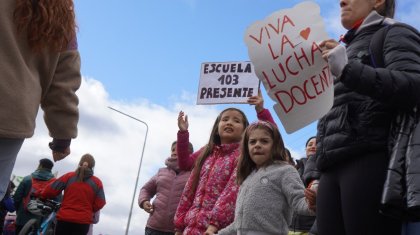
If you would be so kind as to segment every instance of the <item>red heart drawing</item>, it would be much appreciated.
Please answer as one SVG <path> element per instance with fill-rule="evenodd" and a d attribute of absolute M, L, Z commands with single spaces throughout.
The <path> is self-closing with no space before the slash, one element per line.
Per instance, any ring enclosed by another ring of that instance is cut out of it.
<path fill-rule="evenodd" d="M 300 32 L 300 36 L 306 40 L 308 39 L 311 29 L 308 27 L 307 28 L 303 30 Z"/>

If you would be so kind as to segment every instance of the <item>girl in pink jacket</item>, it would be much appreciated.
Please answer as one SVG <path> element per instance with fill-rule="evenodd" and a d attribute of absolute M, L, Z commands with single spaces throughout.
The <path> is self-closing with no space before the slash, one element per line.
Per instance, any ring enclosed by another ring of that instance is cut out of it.
<path fill-rule="evenodd" d="M 182 154 L 183 147 L 182 144 L 188 141 L 189 137 L 188 128 L 188 119 L 181 110 L 179 114 L 178 121 L 179 130 L 178 135 L 178 148 L 179 164 L 181 168 L 193 164 L 181 164 L 196 159 L 194 169 L 186 185 L 179 204 L 175 217 L 175 229 L 178 234 L 201 235 L 205 232 L 211 234 L 228 225 L 233 221 L 235 205 L 238 188 L 235 182 L 236 177 L 235 172 L 237 161 L 239 154 L 239 144 L 243 131 L 248 125 L 248 121 L 245 115 L 241 110 L 234 108 L 228 108 L 221 112 L 217 118 L 212 129 L 208 144 L 195 153 L 191 156 Z"/>
<path fill-rule="evenodd" d="M 160 168 L 156 174 L 141 188 L 138 203 L 140 207 L 150 214 L 145 230 L 145 235 L 169 235 L 174 234 L 174 227 L 173 220 L 182 192 L 190 174 L 190 170 L 180 170 L 178 166 L 177 157 L 177 148 L 176 141 L 171 144 L 171 156 L 165 160 L 166 168 Z M 188 142 L 187 145 L 187 150 L 190 154 L 193 152 L 193 148 L 192 144 Z M 154 196 L 156 196 L 151 205 L 150 201 Z"/>
<path fill-rule="evenodd" d="M 239 147 L 243 132 L 248 125 L 248 121 L 245 115 L 241 110 L 234 108 L 229 108 L 222 111 L 217 118 L 212 129 L 208 144 L 196 152 L 190 155 L 187 151 L 187 144 L 189 140 L 188 123 L 188 119 L 184 112 L 180 112 L 178 118 L 178 126 L 179 126 L 177 147 L 179 165 L 181 169 L 191 169 L 195 163 L 195 166 L 185 187 L 174 220 L 176 234 L 196 235 L 209 234 L 213 234 L 230 224 L 233 220 L 236 200 L 238 190 L 238 186 L 235 182 L 236 176 L 236 167 L 239 154 Z M 263 101 L 261 96 L 250 97 L 249 103 L 254 104 L 259 118 L 274 122 L 268 110 L 263 108 Z"/>

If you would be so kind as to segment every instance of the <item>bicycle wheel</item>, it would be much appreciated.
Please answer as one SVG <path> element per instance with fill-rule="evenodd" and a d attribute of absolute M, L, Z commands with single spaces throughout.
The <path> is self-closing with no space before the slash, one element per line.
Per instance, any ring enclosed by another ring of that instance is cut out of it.
<path fill-rule="evenodd" d="M 23 227 L 21 231 L 20 231 L 18 235 L 36 235 L 37 230 L 38 226 L 38 220 L 36 219 L 30 219 Z"/>

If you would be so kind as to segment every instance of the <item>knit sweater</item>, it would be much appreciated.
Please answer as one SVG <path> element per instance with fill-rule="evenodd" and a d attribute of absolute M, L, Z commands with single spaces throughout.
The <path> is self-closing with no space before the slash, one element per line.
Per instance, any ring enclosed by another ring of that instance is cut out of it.
<path fill-rule="evenodd" d="M 0 66 L 0 92 L 1 96 L 0 103 L 0 138 L 24 138 L 31 137 L 34 133 L 36 117 L 40 104 L 43 110 L 45 122 L 52 137 L 59 139 L 66 139 L 75 138 L 77 134 L 78 110 L 78 99 L 75 92 L 81 85 L 80 58 L 75 41 L 66 50 L 59 52 L 52 52 L 45 50 L 35 54 L 29 47 L 25 34 L 17 32 L 13 19 L 13 14 L 16 4 L 16 0 L 1 0 L 0 5 L 1 12 L 0 17 Z"/>
<path fill-rule="evenodd" d="M 309 211 L 304 195 L 304 187 L 297 171 L 293 166 L 283 163 L 275 163 L 269 166 L 255 170 L 247 177 L 240 187 L 236 203 L 234 222 L 217 233 L 221 235 L 236 234 L 238 230 L 245 234 L 248 231 L 260 232 L 261 234 L 286 235 L 288 232 L 288 225 L 290 224 L 293 211 L 300 214 L 309 215 L 313 215 L 313 212 Z"/>

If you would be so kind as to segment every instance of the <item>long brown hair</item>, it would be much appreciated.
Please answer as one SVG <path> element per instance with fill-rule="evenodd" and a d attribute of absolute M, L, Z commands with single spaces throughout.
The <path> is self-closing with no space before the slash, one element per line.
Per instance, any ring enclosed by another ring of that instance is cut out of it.
<path fill-rule="evenodd" d="M 236 108 L 227 108 L 220 113 L 216 119 L 213 126 L 208 143 L 206 144 L 205 148 L 195 161 L 195 165 L 193 171 L 192 170 L 193 179 L 190 193 L 194 194 L 196 190 L 199 181 L 201 169 L 204 163 L 207 158 L 212 152 L 214 146 L 216 145 L 220 145 L 221 144 L 221 140 L 220 136 L 218 132 L 218 126 L 223 114 L 228 111 L 236 111 L 238 112 L 242 115 L 244 130 L 249 124 L 245 114 L 240 110 Z"/>
<path fill-rule="evenodd" d="M 252 160 L 249 151 L 248 143 L 250 134 L 255 130 L 260 129 L 267 131 L 271 137 L 273 141 L 273 145 L 271 151 L 271 159 L 264 165 L 267 166 L 277 161 L 287 162 L 287 157 L 286 155 L 284 143 L 282 138 L 277 127 L 269 122 L 262 121 L 258 121 L 253 123 L 247 127 L 244 133 L 241 144 L 241 153 L 238 164 L 237 171 L 237 176 L 236 181 L 240 186 L 243 182 L 256 167 L 256 164 Z"/>
<path fill-rule="evenodd" d="M 19 34 L 20 33 L 26 35 L 28 43 L 31 49 L 36 52 L 39 52 L 47 48 L 52 51 L 57 52 L 61 51 L 67 48 L 71 43 L 75 43 L 77 26 L 75 21 L 75 17 L 73 0 L 16 0 L 16 6 L 14 12 L 14 20 Z"/>
<path fill-rule="evenodd" d="M 76 169 L 77 181 L 79 182 L 83 182 L 86 175 L 88 171 L 92 173 L 93 173 L 93 169 L 95 165 L 95 161 L 94 157 L 90 154 L 87 153 L 82 156 L 79 162 L 78 168 Z M 83 166 L 84 161 L 88 163 L 88 166 L 86 167 Z"/>

